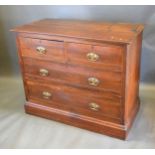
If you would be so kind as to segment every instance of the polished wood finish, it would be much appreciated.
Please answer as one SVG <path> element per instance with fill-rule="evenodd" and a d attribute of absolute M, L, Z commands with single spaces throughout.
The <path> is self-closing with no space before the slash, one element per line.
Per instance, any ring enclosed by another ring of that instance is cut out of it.
<path fill-rule="evenodd" d="M 113 92 L 115 92 L 119 95 L 121 96 L 122 84 L 122 79 L 121 74 L 120 72 L 106 71 L 99 70 L 83 67 L 76 66 L 72 65 L 68 65 L 55 63 L 40 61 L 33 59 L 27 58 L 23 58 L 25 71 L 25 74 L 30 76 L 43 78 L 43 80 L 57 80 L 62 81 L 68 84 L 72 84 L 74 86 L 78 86 L 95 89 L 105 90 Z M 94 77 L 98 79 L 99 81 L 99 83 L 96 87 L 89 84 L 89 80 L 88 82 L 89 77 Z M 40 73 L 40 69 L 45 69 L 48 71 L 48 75 L 44 76 L 43 77 Z"/>
<path fill-rule="evenodd" d="M 121 23 L 114 23 L 98 22 L 74 20 L 70 20 L 48 19 L 43 19 L 45 20 L 38 21 L 25 25 L 14 28 L 13 31 L 24 33 L 38 34 L 45 35 L 59 36 L 73 38 L 90 40 L 99 41 L 110 41 L 118 43 L 130 43 L 135 37 L 135 35 L 138 35 L 143 29 L 143 25 L 139 24 Z"/>
<path fill-rule="evenodd" d="M 131 127 L 139 107 L 139 90 L 140 60 L 142 36 L 143 26 L 139 24 L 111 23 L 84 21 L 68 20 L 46 19 L 12 29 L 17 33 L 17 40 L 19 59 L 22 73 L 26 99 L 25 109 L 27 113 L 55 120 L 72 125 L 93 131 L 122 139 L 125 139 Z"/>
<path fill-rule="evenodd" d="M 22 56 L 34 58 L 43 60 L 47 60 L 59 62 L 63 62 L 65 59 L 63 48 L 64 48 L 63 42 L 54 41 L 44 40 L 29 38 L 23 38 L 21 39 L 20 40 L 20 44 L 22 48 Z M 37 51 L 37 47 L 44 47 L 45 49 L 45 53 L 40 53 Z"/>
<path fill-rule="evenodd" d="M 80 114 L 97 118 L 104 120 L 109 120 L 117 122 L 121 122 L 121 106 L 120 101 L 119 99 L 115 100 L 109 99 L 104 98 L 100 92 L 98 93 L 93 94 L 93 91 L 86 91 L 82 90 L 69 86 L 64 85 L 56 82 L 52 82 L 50 85 L 46 84 L 40 84 L 33 81 L 29 81 L 27 82 L 28 90 L 28 97 L 30 102 L 34 102 L 40 104 L 45 105 L 49 107 L 54 107 L 60 109 L 62 109 L 68 111 L 72 111 L 73 113 Z M 96 111 L 92 110 L 89 105 L 89 104 L 93 102 L 99 105 L 99 109 Z M 41 94 L 45 91 L 51 93 L 51 97 L 49 98 L 44 98 L 43 94 Z"/>
<path fill-rule="evenodd" d="M 122 70 L 123 50 L 125 49 L 120 46 L 111 46 L 107 45 L 103 46 L 93 46 L 85 44 L 81 44 L 69 43 L 67 44 L 68 58 L 68 63 L 81 65 L 83 66 L 87 66 L 91 68 L 94 67 L 92 68 L 102 69 L 107 68 L 111 70 L 111 69 L 120 71 Z M 87 57 L 87 56 L 90 52 L 91 53 L 98 55 L 98 60 L 94 61 L 89 60 Z"/>

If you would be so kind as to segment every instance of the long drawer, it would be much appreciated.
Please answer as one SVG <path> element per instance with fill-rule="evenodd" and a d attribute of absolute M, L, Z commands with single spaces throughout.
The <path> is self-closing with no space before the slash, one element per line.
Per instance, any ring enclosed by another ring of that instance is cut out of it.
<path fill-rule="evenodd" d="M 45 82 L 37 81 L 37 83 L 33 81 L 27 81 L 26 83 L 28 91 L 28 99 L 29 101 L 50 107 L 52 107 L 68 111 L 76 114 L 80 114 L 96 118 L 103 120 L 108 120 L 116 122 L 120 122 L 121 120 L 121 105 L 121 99 L 118 98 L 117 100 L 105 99 L 101 94 L 102 92 L 95 93 L 90 91 L 79 90 L 79 89 L 72 87 L 66 86 L 56 82 L 54 82 L 50 85 L 46 84 L 42 84 Z"/>
<path fill-rule="evenodd" d="M 92 89 L 101 89 L 107 91 L 116 93 L 121 96 L 122 88 L 122 73 L 120 72 L 105 71 L 101 70 L 91 69 L 93 68 L 80 67 L 75 65 L 71 65 L 55 63 L 33 59 L 27 58 L 23 58 L 24 62 L 24 70 L 26 75 L 30 75 L 34 77 L 41 77 L 44 81 L 48 80 L 52 80 L 52 79 L 61 81 L 74 86 L 79 86 Z"/>

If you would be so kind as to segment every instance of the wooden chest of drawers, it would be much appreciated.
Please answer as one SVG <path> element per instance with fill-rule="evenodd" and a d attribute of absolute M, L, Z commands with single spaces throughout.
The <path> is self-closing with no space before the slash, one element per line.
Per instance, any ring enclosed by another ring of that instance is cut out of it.
<path fill-rule="evenodd" d="M 25 109 L 27 113 L 66 123 L 72 125 L 93 131 L 122 139 L 125 139 L 135 117 L 139 107 L 139 78 L 141 47 L 143 26 L 139 24 L 110 23 L 83 21 L 59 20 L 46 19 L 12 29 L 16 32 L 17 38 L 19 60 L 23 77 L 26 99 Z"/>

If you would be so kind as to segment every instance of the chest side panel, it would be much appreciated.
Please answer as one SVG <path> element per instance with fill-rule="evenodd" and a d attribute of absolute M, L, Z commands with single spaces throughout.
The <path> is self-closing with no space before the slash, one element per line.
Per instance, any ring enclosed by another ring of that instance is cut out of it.
<path fill-rule="evenodd" d="M 128 128 L 130 128 L 132 124 L 134 118 L 139 108 L 139 102 L 140 104 L 139 95 L 139 91 L 140 73 L 140 69 L 141 51 L 142 38 L 142 34 L 143 33 L 139 34 L 137 38 L 136 37 L 134 41 L 132 44 L 128 45 L 127 52 L 127 58 L 126 75 L 126 86 L 125 91 L 126 89 L 125 102 L 125 123 Z"/>

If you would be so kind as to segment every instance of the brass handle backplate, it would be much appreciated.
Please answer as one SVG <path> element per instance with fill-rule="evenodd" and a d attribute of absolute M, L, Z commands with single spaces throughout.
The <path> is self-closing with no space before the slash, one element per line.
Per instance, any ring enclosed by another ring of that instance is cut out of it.
<path fill-rule="evenodd" d="M 94 86 L 98 86 L 100 82 L 97 78 L 93 77 L 89 77 L 91 78 L 88 78 L 88 81 L 89 85 Z"/>
<path fill-rule="evenodd" d="M 47 69 L 40 69 L 39 71 L 41 76 L 48 76 L 49 73 Z"/>
<path fill-rule="evenodd" d="M 46 91 L 44 91 L 42 92 L 43 98 L 48 99 L 52 96 L 52 94 Z"/>
<path fill-rule="evenodd" d="M 87 54 L 87 59 L 90 61 L 97 61 L 99 59 L 99 55 L 95 53 L 91 52 Z"/>
<path fill-rule="evenodd" d="M 36 51 L 40 54 L 45 54 L 46 53 L 46 49 L 44 47 L 40 46 L 39 45 L 36 49 Z"/>
<path fill-rule="evenodd" d="M 97 111 L 100 109 L 100 106 L 97 104 L 93 102 L 89 104 L 89 108 L 92 110 Z"/>

